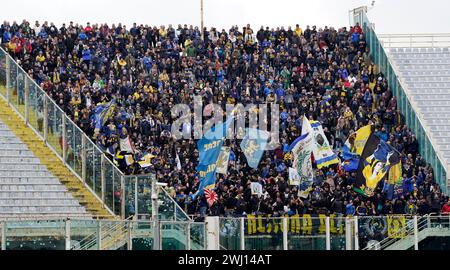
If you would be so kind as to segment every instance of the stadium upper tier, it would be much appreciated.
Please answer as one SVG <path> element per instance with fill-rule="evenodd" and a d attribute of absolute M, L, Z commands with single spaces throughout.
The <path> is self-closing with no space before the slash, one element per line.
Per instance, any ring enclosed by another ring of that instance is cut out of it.
<path fill-rule="evenodd" d="M 0 28 L 3 47 L 94 142 L 114 159 L 120 169 L 127 174 L 141 174 L 154 170 L 159 181 L 168 183 L 172 195 L 188 214 L 237 215 L 256 213 L 275 215 L 302 213 L 338 213 L 346 215 L 365 215 L 439 212 L 443 203 L 447 199 L 433 180 L 433 170 L 419 153 L 417 139 L 408 127 L 384 75 L 378 71 L 370 56 L 370 51 L 361 27 L 341 28 L 265 28 L 254 30 L 249 26 L 219 31 L 213 28 L 201 32 L 195 27 L 148 27 L 134 25 L 129 29 L 123 25 L 65 25 L 58 29 L 55 25 L 24 22 L 20 25 L 4 23 Z M 209 208 L 204 195 L 193 199 L 191 195 L 197 192 L 199 177 L 196 171 L 198 152 L 194 140 L 174 140 L 171 135 L 172 116 L 171 110 L 175 104 L 191 104 L 195 95 L 201 95 L 204 104 L 273 103 L 280 105 L 280 144 L 275 150 L 265 151 L 257 170 L 250 168 L 237 140 L 226 140 L 233 154 L 226 174 L 217 176 L 216 190 L 219 199 Z M 382 180 L 370 199 L 358 194 L 352 188 L 356 181 L 356 173 L 342 169 L 343 163 L 315 170 L 313 191 L 305 198 L 298 197 L 298 187 L 289 185 L 288 168 L 292 166 L 292 156 L 288 150 L 289 146 L 301 133 L 303 115 L 321 123 L 326 137 L 335 151 L 340 152 L 349 135 L 362 126 L 373 124 L 375 134 L 395 148 L 401 154 L 403 175 L 402 182 L 390 196 Z M 96 104 L 110 102 L 116 107 L 101 125 L 96 124 Z M 251 182 L 259 182 L 263 187 L 260 196 L 252 195 Z M 147 154 L 151 154 L 148 167 L 138 162 Z M 131 138 L 132 147 L 121 145 L 120 139 Z M 128 213 L 148 210 L 135 209 L 134 204 L 126 205 Z M 123 152 L 124 147 L 135 152 L 125 159 Z"/>

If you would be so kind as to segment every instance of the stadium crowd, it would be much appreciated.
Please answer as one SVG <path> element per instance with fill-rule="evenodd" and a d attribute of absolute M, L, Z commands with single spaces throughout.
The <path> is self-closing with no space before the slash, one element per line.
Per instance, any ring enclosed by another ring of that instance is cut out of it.
<path fill-rule="evenodd" d="M 64 24 L 58 29 L 54 24 L 24 21 L 20 23 L 4 22 L 0 28 L 2 45 L 75 122 L 85 132 L 103 149 L 118 148 L 118 139 L 129 135 L 136 151 L 134 160 L 139 160 L 146 152 L 154 155 L 152 162 L 158 180 L 168 183 L 175 200 L 189 214 L 201 216 L 208 215 L 240 215 L 253 213 L 269 215 L 331 213 L 346 215 L 367 215 L 449 213 L 450 201 L 440 190 L 431 167 L 419 153 L 417 139 L 408 128 L 383 74 L 377 73 L 360 26 L 335 29 L 331 27 L 284 27 L 252 29 L 249 24 L 241 29 L 236 26 L 226 31 L 213 28 L 202 31 L 196 27 L 184 25 L 155 27 L 134 24 L 130 29 L 121 24 Z M 280 144 L 277 149 L 265 152 L 257 170 L 247 166 L 245 157 L 240 149 L 238 140 L 227 140 L 225 144 L 231 147 L 232 153 L 227 175 L 218 174 L 216 188 L 218 200 L 209 208 L 204 195 L 191 200 L 199 185 L 196 170 L 198 152 L 195 140 L 174 140 L 170 134 L 172 119 L 170 111 L 175 104 L 192 104 L 193 95 L 201 95 L 205 105 L 212 101 L 217 104 L 236 103 L 276 103 L 280 105 Z M 403 184 L 397 187 L 393 200 L 387 199 L 383 183 L 379 183 L 375 196 L 367 198 L 352 190 L 357 173 L 344 172 L 339 164 L 315 171 L 313 190 L 306 198 L 298 195 L 297 187 L 289 185 L 288 172 L 293 157 L 286 149 L 301 134 L 302 116 L 321 121 L 326 137 L 338 153 L 349 135 L 363 125 L 374 124 L 376 134 L 400 152 L 403 166 Z M 96 104 L 116 100 L 117 106 L 114 113 L 99 132 L 95 132 L 94 115 Z M 118 160 L 120 168 L 127 173 L 139 174 L 146 172 L 136 163 L 129 166 L 122 160 Z M 250 182 L 260 182 L 263 187 L 262 195 L 251 195 Z M 179 156 L 182 169 L 178 171 L 175 152 Z"/>

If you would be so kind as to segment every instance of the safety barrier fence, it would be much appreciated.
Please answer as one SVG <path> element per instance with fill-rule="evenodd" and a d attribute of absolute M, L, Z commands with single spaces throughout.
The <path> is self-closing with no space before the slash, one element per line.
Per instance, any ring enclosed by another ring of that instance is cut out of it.
<path fill-rule="evenodd" d="M 131 215 L 146 214 L 151 216 L 151 181 L 155 181 L 154 176 L 148 175 L 143 176 L 137 175 L 124 175 L 104 153 L 64 112 L 47 94 L 17 63 L 10 55 L 0 48 L 0 95 L 26 123 L 64 163 L 106 207 L 110 213 L 119 216 L 124 219 Z M 159 217 L 163 220 L 189 220 L 188 216 L 167 193 L 164 189 L 160 189 L 159 195 L 160 205 Z"/>
<path fill-rule="evenodd" d="M 445 239 L 435 244 L 434 249 L 443 248 L 450 238 L 450 216 L 436 215 L 416 216 L 400 215 L 378 216 L 361 216 L 347 217 L 336 215 L 305 215 L 286 217 L 269 217 L 250 215 L 243 217 L 212 217 L 218 220 L 217 227 L 209 226 L 211 219 L 207 218 L 206 222 L 181 221 L 139 220 L 132 218 L 125 220 L 62 219 L 23 221 L 0 221 L 0 241 L 2 250 L 15 249 L 73 249 L 77 250 L 136 249 L 150 250 L 154 249 L 171 250 L 195 250 L 214 249 L 214 243 L 209 246 L 211 234 L 218 242 L 216 246 L 223 250 L 369 250 L 392 249 L 419 249 L 419 242 L 429 237 Z"/>
<path fill-rule="evenodd" d="M 329 216 L 321 215 L 317 216 L 307 215 L 297 216 L 273 218 L 258 216 L 235 218 L 220 218 L 220 232 L 220 248 L 224 250 L 348 250 L 385 249 L 397 242 L 406 238 L 410 235 L 418 235 L 421 229 L 439 227 L 445 234 L 440 233 L 440 236 L 446 235 L 450 240 L 450 216 L 408 216 L 402 215 L 380 216 L 364 216 L 346 217 L 334 215 Z M 421 227 L 414 227 L 415 222 L 426 225 Z"/>
<path fill-rule="evenodd" d="M 151 250 L 155 249 L 154 242 L 155 228 L 159 228 L 160 245 L 156 249 L 169 250 L 207 250 L 206 241 L 205 224 L 200 222 L 186 221 L 161 221 L 155 222 L 151 220 L 111 220 L 73 219 L 67 220 L 55 219 L 53 220 L 15 221 L 6 221 L 0 222 L 0 236 L 1 250 L 13 250 L 22 249 L 33 250 L 38 249 L 61 250 L 98 250 L 117 249 L 140 250 Z"/>

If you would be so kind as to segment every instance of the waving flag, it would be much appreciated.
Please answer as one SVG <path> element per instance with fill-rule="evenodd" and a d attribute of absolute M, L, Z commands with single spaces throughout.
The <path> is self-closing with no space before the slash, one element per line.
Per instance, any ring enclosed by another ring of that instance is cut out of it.
<path fill-rule="evenodd" d="M 372 196 L 377 185 L 381 181 L 392 166 L 400 162 L 400 158 L 398 152 L 391 146 L 382 140 L 376 135 L 372 133 L 369 137 L 362 153 L 358 166 L 355 190 L 360 193 L 367 196 Z"/>
<path fill-rule="evenodd" d="M 93 130 L 97 133 L 99 132 L 101 128 L 105 125 L 106 121 L 110 118 L 116 106 L 115 102 L 115 98 L 109 102 L 103 104 L 97 105 L 94 116 L 95 130 Z"/>
<path fill-rule="evenodd" d="M 306 133 L 299 137 L 290 145 L 289 149 L 293 154 L 293 160 L 292 169 L 296 171 L 299 179 L 295 176 L 290 168 L 289 170 L 291 185 L 297 185 L 294 183 L 298 182 L 299 187 L 304 183 L 306 183 L 302 186 L 308 187 L 312 185 L 313 179 L 313 171 L 311 161 L 311 157 L 313 142 L 313 138 L 310 133 Z"/>
<path fill-rule="evenodd" d="M 243 139 L 240 145 L 241 149 L 246 157 L 248 165 L 252 168 L 257 168 L 262 156 L 266 146 L 269 136 L 269 132 L 253 128 L 246 128 L 246 134 Z"/>
<path fill-rule="evenodd" d="M 256 182 L 251 182 L 251 194 L 253 195 L 257 195 L 259 197 L 263 194 L 262 189 L 262 185 L 260 183 Z"/>
<path fill-rule="evenodd" d="M 146 168 L 151 166 L 152 164 L 151 162 L 154 157 L 157 157 L 149 153 L 148 153 L 142 157 L 141 160 L 138 161 L 138 165 L 139 164 L 141 168 Z"/>
<path fill-rule="evenodd" d="M 216 201 L 217 201 L 218 197 L 215 191 L 211 189 L 205 188 L 204 191 L 205 196 L 208 204 L 210 208 Z"/>
<path fill-rule="evenodd" d="M 372 125 L 366 125 L 355 132 L 349 136 L 342 149 L 342 160 L 343 158 L 342 167 L 343 170 L 349 172 L 353 172 L 357 170 L 359 163 L 360 156 L 367 141 L 369 137 L 372 132 Z"/>
<path fill-rule="evenodd" d="M 356 156 L 358 157 L 362 154 L 364 147 L 367 142 L 368 139 L 371 134 L 373 129 L 373 125 L 367 125 L 363 127 L 362 127 L 352 134 L 349 137 L 345 143 L 343 147 L 343 158 L 345 159 L 349 159 Z"/>
<path fill-rule="evenodd" d="M 194 198 L 198 195 L 202 195 L 205 188 L 210 188 L 214 187 L 216 179 L 216 165 L 227 131 L 234 120 L 233 116 L 224 123 L 216 125 L 205 133 L 203 137 L 197 142 L 198 152 L 199 150 L 199 164 L 196 169 L 199 175 L 200 179 L 199 187 L 197 193 L 194 194 Z"/>
<path fill-rule="evenodd" d="M 230 155 L 230 147 L 227 147 L 223 146 L 218 158 L 217 162 L 216 173 L 222 174 L 226 175 L 228 171 L 228 166 Z"/>
<path fill-rule="evenodd" d="M 303 122 L 302 131 L 302 135 L 309 133 L 311 133 L 313 138 L 313 144 L 312 149 L 317 166 L 318 169 L 334 164 L 339 163 L 339 160 L 335 153 L 333 152 L 325 135 L 322 127 L 319 121 L 309 121 L 304 115 Z"/>
<path fill-rule="evenodd" d="M 130 153 L 134 153 L 134 148 L 131 142 L 131 140 L 129 136 L 125 137 L 127 138 L 121 138 L 120 141 L 120 150 L 126 152 Z"/>

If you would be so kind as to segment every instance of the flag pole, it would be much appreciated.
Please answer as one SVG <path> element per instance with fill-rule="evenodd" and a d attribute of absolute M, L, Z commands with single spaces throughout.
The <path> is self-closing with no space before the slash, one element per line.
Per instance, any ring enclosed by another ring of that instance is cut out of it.
<path fill-rule="evenodd" d="M 201 26 L 201 32 L 203 36 L 204 22 L 204 15 L 203 0 L 200 0 L 200 11 L 201 23 L 200 28 Z"/>

